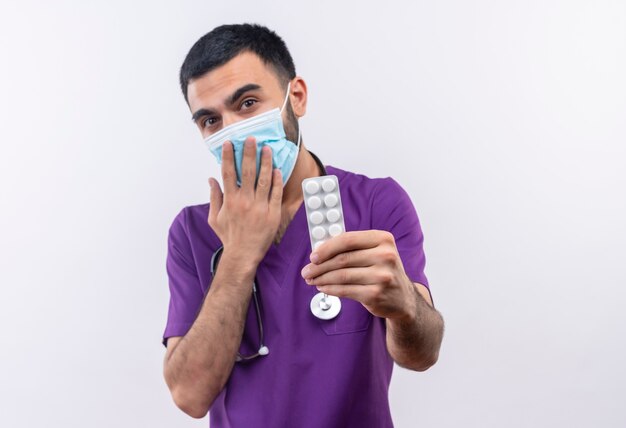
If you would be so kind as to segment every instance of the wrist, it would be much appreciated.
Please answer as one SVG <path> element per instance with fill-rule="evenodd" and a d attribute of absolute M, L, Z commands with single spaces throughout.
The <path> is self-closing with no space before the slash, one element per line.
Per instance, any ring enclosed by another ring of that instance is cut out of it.
<path fill-rule="evenodd" d="M 399 325 L 411 325 L 416 323 L 418 306 L 417 301 L 418 297 L 418 292 L 414 283 L 407 277 L 406 280 L 407 296 L 402 300 L 404 303 L 399 311 L 390 319 Z"/>
<path fill-rule="evenodd" d="M 230 251 L 225 247 L 220 257 L 219 264 L 219 269 L 223 269 L 231 276 L 236 278 L 241 277 L 244 279 L 253 278 L 260 262 L 256 258 L 231 250 Z"/>

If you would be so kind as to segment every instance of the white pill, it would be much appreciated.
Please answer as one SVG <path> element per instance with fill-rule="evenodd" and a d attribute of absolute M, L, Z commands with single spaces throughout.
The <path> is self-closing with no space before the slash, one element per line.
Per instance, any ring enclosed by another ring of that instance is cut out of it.
<path fill-rule="evenodd" d="M 325 240 L 320 240 L 322 241 L 319 241 L 314 244 L 313 249 L 317 249 L 319 246 L 325 242 Z"/>
<path fill-rule="evenodd" d="M 334 194 L 329 194 L 324 197 L 324 202 L 327 207 L 333 207 L 337 204 L 338 200 L 337 196 Z"/>
<path fill-rule="evenodd" d="M 309 199 L 308 198 L 307 204 L 309 208 L 314 209 L 318 209 L 321 205 L 321 201 L 319 197 L 314 196 Z"/>
<path fill-rule="evenodd" d="M 332 237 L 339 235 L 342 231 L 342 227 L 338 224 L 334 224 L 329 227 L 329 232 Z"/>
<path fill-rule="evenodd" d="M 314 224 L 319 224 L 323 222 L 324 218 L 323 214 L 319 211 L 314 211 L 310 216 L 310 221 Z"/>
<path fill-rule="evenodd" d="M 340 216 L 340 212 L 336 209 L 331 209 L 326 213 L 326 217 L 329 222 L 333 222 L 333 223 L 339 220 Z M 315 223 L 318 224 L 320 223 Z"/>
<path fill-rule="evenodd" d="M 322 187 L 325 192 L 329 192 L 333 191 L 336 187 L 335 181 L 329 178 L 327 179 L 325 179 L 322 183 Z"/>
<path fill-rule="evenodd" d="M 320 226 L 317 226 L 313 228 L 311 233 L 314 238 L 318 240 L 323 238 L 326 236 L 326 232 L 324 228 Z"/>
<path fill-rule="evenodd" d="M 314 194 L 318 192 L 320 187 L 318 183 L 315 181 L 310 181 L 305 184 L 305 188 L 306 192 L 310 194 Z"/>

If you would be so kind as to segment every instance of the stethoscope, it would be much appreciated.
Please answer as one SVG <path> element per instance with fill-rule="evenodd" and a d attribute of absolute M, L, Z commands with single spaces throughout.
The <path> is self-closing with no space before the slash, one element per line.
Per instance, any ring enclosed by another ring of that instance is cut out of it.
<path fill-rule="evenodd" d="M 322 292 L 318 292 L 311 300 L 310 305 L 310 309 L 313 315 L 318 318 L 324 320 L 329 320 L 335 318 L 339 313 L 341 309 L 341 301 L 338 297 L 328 295 Z M 250 360 L 260 356 L 265 356 L 269 354 L 269 349 L 264 343 L 264 333 L 262 321 L 261 305 L 259 304 L 258 289 L 255 278 L 252 285 L 252 292 L 257 322 L 259 330 L 259 347 L 256 353 L 248 355 L 241 355 L 238 351 L 235 361 L 238 362 Z M 213 278 L 224 246 L 220 246 L 214 253 L 211 259 L 211 274 Z M 322 171 L 322 175 L 327 175 L 326 169 L 317 156 L 313 153 L 309 151 Z"/>

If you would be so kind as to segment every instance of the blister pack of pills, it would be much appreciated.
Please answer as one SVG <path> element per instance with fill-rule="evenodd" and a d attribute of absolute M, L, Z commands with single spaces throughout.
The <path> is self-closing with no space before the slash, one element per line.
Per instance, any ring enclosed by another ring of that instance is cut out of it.
<path fill-rule="evenodd" d="M 312 251 L 314 250 L 329 238 L 336 236 L 345 231 L 344 219 L 338 180 L 335 175 L 325 175 L 327 176 L 314 177 L 308 178 L 302 181 L 302 186 Z"/>

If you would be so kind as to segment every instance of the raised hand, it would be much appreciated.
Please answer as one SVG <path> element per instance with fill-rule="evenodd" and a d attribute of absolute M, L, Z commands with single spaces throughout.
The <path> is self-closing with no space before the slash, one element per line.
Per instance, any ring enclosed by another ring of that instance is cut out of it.
<path fill-rule="evenodd" d="M 256 142 L 254 137 L 248 137 L 245 142 L 242 168 L 241 187 L 237 187 L 233 147 L 230 142 L 225 142 L 222 148 L 222 176 L 224 188 L 223 193 L 216 179 L 209 178 L 211 193 L 208 223 L 220 239 L 224 246 L 224 253 L 236 254 L 241 259 L 258 264 L 265 255 L 275 236 L 280 222 L 283 185 L 280 169 L 272 169 L 272 159 L 271 148 L 267 146 L 263 147 L 261 154 L 260 172 L 255 186 L 256 172 Z"/>

